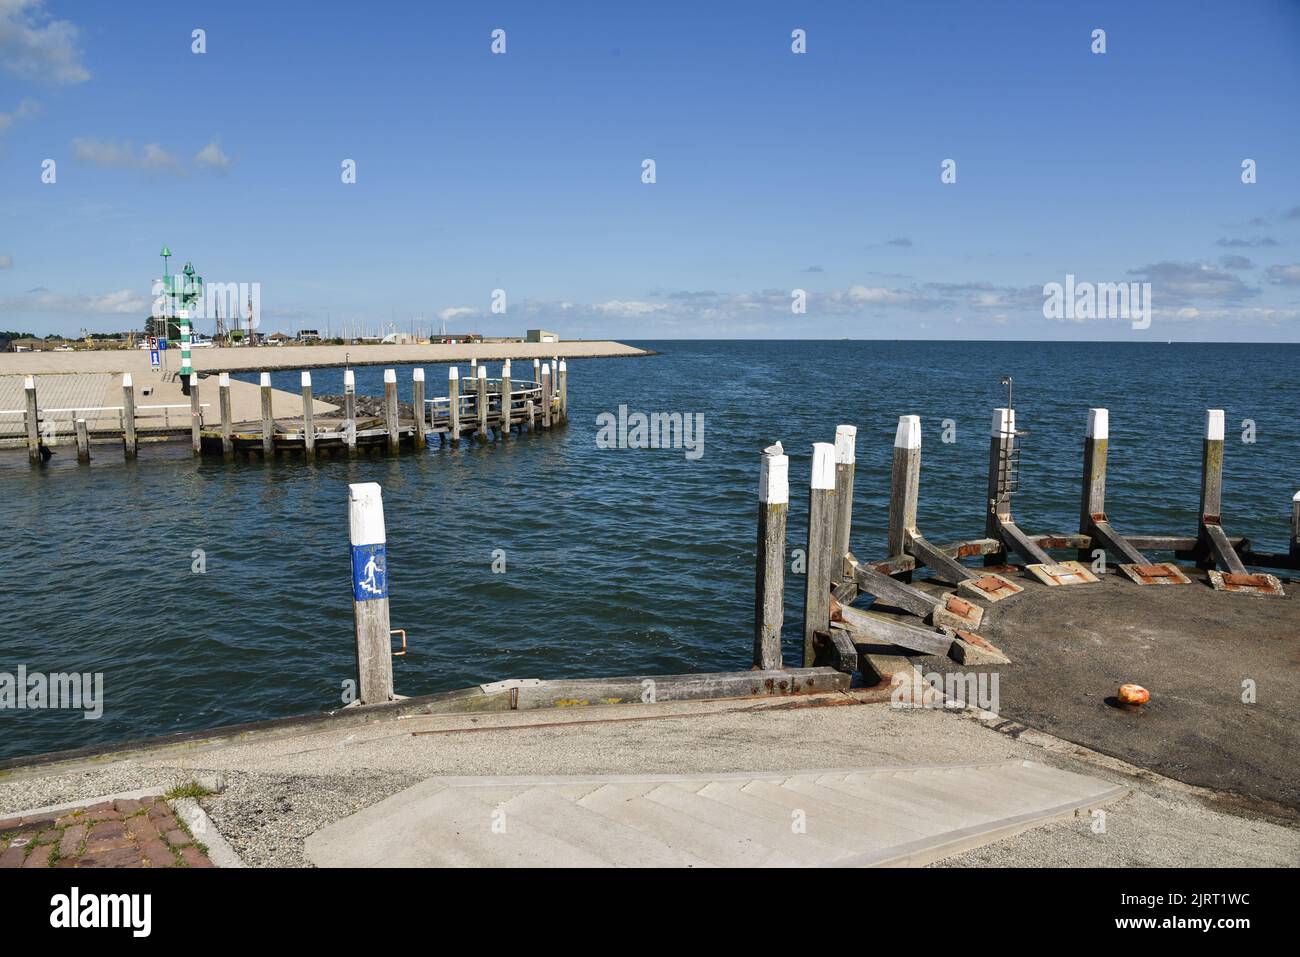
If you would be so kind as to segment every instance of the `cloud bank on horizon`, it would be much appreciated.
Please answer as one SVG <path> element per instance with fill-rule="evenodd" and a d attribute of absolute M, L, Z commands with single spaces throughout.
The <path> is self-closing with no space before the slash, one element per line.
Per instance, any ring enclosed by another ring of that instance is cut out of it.
<path fill-rule="evenodd" d="M 1278 0 L 1246 6 L 1100 3 L 1083 12 L 1027 2 L 985 10 L 958 2 L 873 8 L 838 2 L 805 14 L 777 4 L 707 7 L 672 3 L 600 14 L 515 3 L 494 7 L 407 5 L 399 16 L 367 19 L 345 6 L 290 11 L 242 0 L 200 10 L 143 0 L 128 11 L 56 0 L 0 0 L 0 326 L 66 334 L 142 327 L 164 243 L 211 281 L 260 283 L 265 327 L 439 329 L 513 335 L 540 325 L 572 338 L 986 338 L 1300 341 L 1300 126 L 1283 122 L 1300 79 L 1300 5 Z M 1149 325 L 1099 308 L 1048 312 L 1048 287 L 1149 286 Z"/>

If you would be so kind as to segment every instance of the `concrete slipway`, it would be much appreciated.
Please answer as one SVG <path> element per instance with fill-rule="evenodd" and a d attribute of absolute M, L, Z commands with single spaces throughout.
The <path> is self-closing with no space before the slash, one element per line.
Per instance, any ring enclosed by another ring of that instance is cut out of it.
<path fill-rule="evenodd" d="M 1294 866 L 1300 859 L 1300 832 L 1288 822 L 1254 814 L 1210 791 L 1174 781 L 1007 720 L 970 712 L 891 708 L 886 691 L 839 691 L 796 698 L 732 699 L 481 713 L 410 714 L 394 708 L 377 720 L 348 716 L 302 723 L 274 733 L 219 734 L 129 750 L 12 767 L 0 775 L 0 813 L 214 775 L 224 779 L 224 790 L 202 800 L 216 826 L 248 865 L 327 864 L 787 863 L 808 864 L 922 863 L 1047 866 Z M 506 835 L 535 837 L 532 843 L 486 843 L 495 811 L 504 806 Z M 677 815 L 701 823 L 695 850 L 672 828 Z M 807 813 L 806 844 L 796 843 L 792 811 Z M 755 808 L 770 825 L 765 844 L 751 831 Z M 601 850 L 596 835 L 618 833 L 625 846 Z M 563 830 L 590 810 L 595 830 Z M 692 797 L 706 791 L 707 810 Z"/>

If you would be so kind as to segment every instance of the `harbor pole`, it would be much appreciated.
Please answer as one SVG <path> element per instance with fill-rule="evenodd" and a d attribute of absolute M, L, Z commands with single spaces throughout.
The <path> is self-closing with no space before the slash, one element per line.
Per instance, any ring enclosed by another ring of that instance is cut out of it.
<path fill-rule="evenodd" d="M 829 628 L 833 528 L 835 515 L 835 449 L 832 443 L 813 443 L 807 545 L 805 554 L 806 572 L 803 633 L 804 643 L 803 667 L 812 667 L 816 656 L 816 634 Z"/>
<path fill-rule="evenodd" d="M 559 415 L 561 423 L 567 423 L 568 417 L 567 386 L 567 360 L 560 360 L 558 373 L 559 381 L 559 388 L 560 408 Z"/>
<path fill-rule="evenodd" d="M 355 373 L 350 369 L 346 369 L 344 375 L 344 440 L 348 459 L 357 457 L 356 394 Z"/>
<path fill-rule="evenodd" d="M 477 440 L 481 442 L 487 442 L 488 422 L 488 404 L 487 371 L 486 366 L 476 366 L 477 398 L 476 406 L 478 427 Z"/>
<path fill-rule="evenodd" d="M 265 458 L 270 459 L 274 457 L 274 422 L 272 408 L 272 397 L 271 378 L 269 372 L 261 372 L 260 377 L 261 405 L 262 419 L 262 450 Z"/>
<path fill-rule="evenodd" d="M 1197 551 L 1199 568 L 1216 568 L 1216 561 L 1228 572 L 1245 575 L 1246 569 L 1222 528 L 1222 471 L 1224 447 L 1224 411 L 1212 409 L 1206 411 Z"/>
<path fill-rule="evenodd" d="M 549 362 L 541 364 L 541 386 L 542 400 L 541 425 L 543 429 L 550 429 L 552 423 L 551 406 L 552 408 L 551 369 Z"/>
<path fill-rule="evenodd" d="M 223 460 L 232 461 L 234 457 L 233 434 L 230 394 L 230 381 L 228 373 L 222 371 L 219 375 L 219 398 L 221 425 L 221 437 Z"/>
<path fill-rule="evenodd" d="M 201 455 L 201 440 L 202 412 L 199 395 L 198 375 L 191 372 L 188 379 L 190 395 L 191 429 L 192 451 L 195 456 Z"/>
<path fill-rule="evenodd" d="M 528 423 L 528 428 L 530 433 L 534 432 L 536 428 L 535 423 L 535 417 L 536 413 L 534 400 L 530 398 L 525 401 L 525 413 Z"/>
<path fill-rule="evenodd" d="M 501 377 L 500 420 L 500 435 L 503 440 L 509 440 L 511 424 L 511 361 L 507 358 L 503 363 Z"/>
<path fill-rule="evenodd" d="M 1015 453 L 1015 413 L 1013 408 L 1000 407 L 994 409 L 990 439 L 986 505 L 986 537 L 996 540 L 1000 546 L 1000 551 L 985 556 L 984 565 L 1000 565 L 1006 562 L 1006 551 L 1001 532 L 1002 521 L 1011 521 L 1011 490 Z"/>
<path fill-rule="evenodd" d="M 415 368 L 412 373 L 413 379 L 412 383 L 413 409 L 415 424 L 415 433 L 414 440 L 415 448 L 422 449 L 426 447 L 425 394 L 425 373 L 423 368 Z"/>
<path fill-rule="evenodd" d="M 1300 568 L 1300 490 L 1293 495 L 1292 503 L 1291 526 L 1290 555 L 1293 567 Z"/>
<path fill-rule="evenodd" d="M 39 416 L 34 376 L 27 376 L 24 380 L 24 386 L 26 402 L 25 420 L 29 460 L 33 464 L 39 464 L 41 460 L 40 447 Z"/>
<path fill-rule="evenodd" d="M 387 450 L 389 454 L 397 454 L 400 448 L 400 439 L 396 374 L 394 369 L 386 369 L 384 373 L 385 395 L 385 421 L 387 436 Z"/>
<path fill-rule="evenodd" d="M 301 386 L 303 410 L 303 429 L 304 457 L 305 461 L 312 461 L 316 458 L 315 443 L 314 410 L 312 379 L 310 371 L 302 371 L 301 376 Z"/>
<path fill-rule="evenodd" d="M 374 704 L 393 700 L 393 682 L 386 540 L 381 487 L 376 483 L 349 484 L 348 500 L 357 670 L 357 693 L 360 704 Z"/>
<path fill-rule="evenodd" d="M 461 405 L 460 400 L 458 367 L 450 366 L 448 373 L 449 422 L 451 443 L 454 447 L 459 445 L 461 428 L 460 423 Z"/>
<path fill-rule="evenodd" d="M 891 485 L 888 532 L 888 554 L 891 558 L 904 555 L 910 538 L 917 532 L 917 508 L 921 454 L 921 432 L 919 415 L 902 415 L 898 421 L 891 468 Z"/>
<path fill-rule="evenodd" d="M 763 450 L 760 457 L 759 501 L 756 564 L 755 620 L 753 662 L 756 668 L 768 670 L 782 669 L 781 637 L 784 618 L 784 568 L 789 494 L 788 477 L 788 459 L 779 442 Z"/>
<path fill-rule="evenodd" d="M 133 382 L 131 373 L 124 373 L 122 382 L 123 392 L 123 424 L 124 458 L 133 460 L 137 454 L 137 439 L 135 415 L 135 404 Z"/>
<path fill-rule="evenodd" d="M 836 511 L 832 552 L 832 581 L 837 584 L 842 581 L 847 569 L 846 557 L 850 550 L 853 498 L 855 472 L 856 426 L 842 424 L 837 427 L 835 437 L 835 495 Z"/>
<path fill-rule="evenodd" d="M 75 423 L 76 435 L 77 458 L 78 462 L 84 464 L 89 463 L 90 459 L 90 451 L 88 429 L 86 419 L 82 418 L 77 418 Z"/>

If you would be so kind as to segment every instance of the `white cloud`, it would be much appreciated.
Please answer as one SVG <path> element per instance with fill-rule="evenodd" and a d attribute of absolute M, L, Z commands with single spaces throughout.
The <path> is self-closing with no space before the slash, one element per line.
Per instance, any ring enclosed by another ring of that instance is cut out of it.
<path fill-rule="evenodd" d="M 195 157 L 194 162 L 196 166 L 210 168 L 224 171 L 229 168 L 231 161 L 227 155 L 222 152 L 215 138 L 201 150 Z"/>
<path fill-rule="evenodd" d="M 11 269 L 13 266 L 12 258 L 8 255 L 0 255 L 0 269 Z"/>
<path fill-rule="evenodd" d="M 476 315 L 479 311 L 469 307 L 451 307 L 442 309 L 438 314 L 440 321 L 452 321 L 464 316 L 471 316 Z"/>
<path fill-rule="evenodd" d="M 1300 285 L 1300 264 L 1292 264 L 1290 265 L 1278 265 L 1270 266 L 1267 271 L 1267 277 L 1271 282 L 1284 285 Z"/>
<path fill-rule="evenodd" d="M 4 133 L 16 120 L 35 114 L 39 109 L 38 102 L 29 98 L 24 98 L 18 105 L 14 111 L 9 113 L 0 113 L 0 134 Z"/>
<path fill-rule="evenodd" d="M 177 158 L 155 143 L 146 144 L 138 154 L 132 144 L 104 141 L 88 138 L 78 138 L 73 140 L 73 154 L 76 159 L 103 168 L 133 169 L 159 171 L 180 174 L 184 172 L 183 166 Z"/>
<path fill-rule="evenodd" d="M 31 290 L 22 296 L 0 301 L 0 313 L 51 313 L 76 314 L 89 313 L 101 315 L 131 315 L 148 316 L 152 302 L 148 297 L 135 290 L 127 289 L 101 294 L 71 294 L 57 293 L 43 287 Z"/>
<path fill-rule="evenodd" d="M 0 0 L 0 65 L 9 72 L 28 79 L 57 84 L 81 83 L 91 76 L 81 62 L 81 54 L 77 47 L 78 28 L 68 21 L 53 19 L 45 10 L 44 0 Z"/>

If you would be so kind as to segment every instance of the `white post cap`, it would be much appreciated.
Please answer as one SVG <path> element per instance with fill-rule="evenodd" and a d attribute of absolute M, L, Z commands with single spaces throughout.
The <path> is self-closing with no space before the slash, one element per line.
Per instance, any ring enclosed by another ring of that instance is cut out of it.
<path fill-rule="evenodd" d="M 311 374 L 309 371 L 301 371 L 301 387 L 311 387 L 312 383 Z"/>
<path fill-rule="evenodd" d="M 997 408 L 993 411 L 991 435 L 996 436 L 1012 435 L 1015 431 L 1015 409 Z"/>
<path fill-rule="evenodd" d="M 856 426 L 845 424 L 841 424 L 836 427 L 835 442 L 836 464 L 849 465 L 855 463 L 856 432 Z"/>
<path fill-rule="evenodd" d="M 1098 440 L 1108 440 L 1108 408 L 1089 408 L 1088 415 L 1086 437 Z"/>
<path fill-rule="evenodd" d="M 503 361 L 502 372 L 502 377 L 511 377 L 511 363 L 509 359 Z"/>
<path fill-rule="evenodd" d="M 384 544 L 386 540 L 381 488 L 378 483 L 358 483 L 348 485 L 348 504 L 350 543 L 354 545 Z"/>
<path fill-rule="evenodd" d="M 835 486 L 835 448 L 833 443 L 813 443 L 810 487 L 815 490 L 833 490 Z"/>
<path fill-rule="evenodd" d="M 413 381 L 425 381 L 425 373 L 423 368 L 416 367 L 413 371 Z"/>
<path fill-rule="evenodd" d="M 783 453 L 782 443 L 778 442 L 762 451 L 760 459 L 759 501 L 765 504 L 787 504 L 789 500 L 789 488 L 788 475 L 789 457 Z"/>
<path fill-rule="evenodd" d="M 191 387 L 198 385 L 198 377 L 197 373 L 190 372 L 192 373 L 188 377 Z"/>
<path fill-rule="evenodd" d="M 559 365 L 559 372 L 567 372 L 567 361 L 561 358 Z"/>
<path fill-rule="evenodd" d="M 456 380 L 459 378 L 458 367 L 454 366 L 451 366 L 448 371 L 448 376 L 449 380 Z"/>
<path fill-rule="evenodd" d="M 487 379 L 487 371 L 486 366 L 477 366 L 477 374 L 478 378 Z"/>
<path fill-rule="evenodd" d="M 133 381 L 131 373 L 123 373 L 122 385 L 125 389 L 133 386 Z"/>
<path fill-rule="evenodd" d="M 344 372 L 344 383 L 345 389 L 355 390 L 355 374 L 350 368 Z"/>
<path fill-rule="evenodd" d="M 1293 496 L 1293 502 L 1300 502 L 1300 491 L 1297 491 Z"/>
<path fill-rule="evenodd" d="M 219 373 L 219 386 L 221 387 L 228 388 L 230 383 L 229 373 L 225 372 Z"/>
<path fill-rule="evenodd" d="M 899 417 L 896 433 L 895 448 L 909 449 L 919 449 L 921 445 L 921 430 L 920 419 L 918 415 L 903 415 Z"/>
<path fill-rule="evenodd" d="M 271 378 L 269 372 L 260 372 L 260 386 L 264 388 L 269 388 L 271 385 Z"/>
<path fill-rule="evenodd" d="M 24 378 L 24 390 L 31 390 L 35 389 L 34 376 L 29 375 Z"/>
<path fill-rule="evenodd" d="M 535 357 L 533 360 L 533 366 L 535 370 L 539 367 L 540 359 Z"/>
<path fill-rule="evenodd" d="M 1205 430 L 1205 439 L 1211 441 L 1223 441 L 1225 432 L 1224 425 L 1224 410 L 1211 409 L 1206 411 Z"/>
<path fill-rule="evenodd" d="M 385 369 L 384 374 L 384 382 L 387 384 L 391 383 L 396 384 L 396 374 L 394 369 Z"/>

